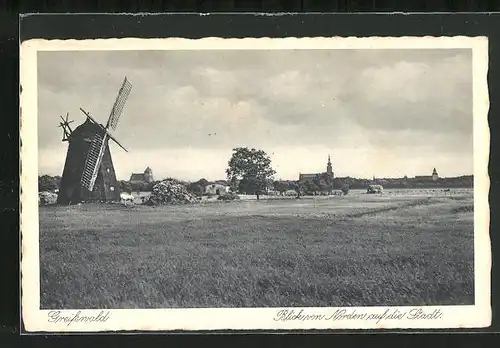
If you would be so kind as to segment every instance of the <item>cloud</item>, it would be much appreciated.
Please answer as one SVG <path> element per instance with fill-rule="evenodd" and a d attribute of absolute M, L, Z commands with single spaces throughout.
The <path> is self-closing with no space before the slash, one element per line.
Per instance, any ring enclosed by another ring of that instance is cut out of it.
<path fill-rule="evenodd" d="M 462 173 L 472 172 L 472 58 L 469 50 L 304 50 L 280 51 L 251 50 L 247 51 L 157 51 L 39 52 L 39 98 L 38 102 L 40 155 L 44 170 L 59 170 L 63 156 L 57 154 L 58 163 L 43 158 L 56 151 L 63 152 L 58 116 L 69 112 L 75 126 L 84 121 L 80 105 L 102 123 L 106 121 L 123 77 L 127 76 L 134 85 L 115 135 L 131 152 L 117 154 L 117 166 L 132 171 L 131 163 L 138 167 L 154 166 L 153 154 L 172 160 L 178 155 L 184 158 L 201 156 L 218 165 L 188 167 L 178 174 L 186 175 L 190 168 L 198 175 L 222 176 L 227 158 L 216 160 L 214 156 L 228 153 L 235 146 L 258 147 L 272 151 L 280 158 L 277 150 L 296 159 L 289 163 L 279 162 L 284 174 L 322 167 L 327 154 L 353 162 L 351 172 L 364 173 L 369 171 L 355 166 L 361 165 L 345 154 L 356 154 L 357 158 L 373 158 L 377 152 L 409 168 L 413 166 L 404 156 L 408 156 L 415 165 L 425 172 L 444 156 L 457 159 L 446 163 L 448 172 Z M 300 158 L 287 150 L 292 148 L 306 157 Z M 396 173 L 398 166 L 384 165 Z M 310 149 L 321 151 L 316 158 Z M 175 170 L 164 165 L 164 172 Z M 175 167 L 180 168 L 181 164 L 177 158 Z"/>
<path fill-rule="evenodd" d="M 472 133 L 472 68 L 470 58 L 465 55 L 456 55 L 427 63 L 400 61 L 394 64 L 367 68 L 351 80 L 346 87 L 346 91 L 341 97 L 350 113 L 349 117 L 367 128 L 397 131 L 413 130 L 415 131 L 424 130 L 430 133 L 438 133 L 446 136 L 455 132 L 457 137 L 462 137 Z"/>

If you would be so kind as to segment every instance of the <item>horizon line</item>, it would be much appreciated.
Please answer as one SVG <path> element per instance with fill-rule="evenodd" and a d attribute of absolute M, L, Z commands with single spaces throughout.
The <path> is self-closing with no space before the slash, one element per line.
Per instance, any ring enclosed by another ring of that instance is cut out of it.
<path fill-rule="evenodd" d="M 161 180 L 154 180 L 157 181 L 161 181 L 169 179 L 172 179 L 185 182 L 195 182 L 204 179 L 210 182 L 221 181 L 228 181 L 228 178 L 209 179 L 202 177 L 198 179 L 194 180 L 188 180 L 177 178 L 179 177 L 165 175 Z M 373 178 L 359 177 L 351 176 L 334 176 L 334 179 L 348 179 L 362 180 L 373 181 Z M 474 174 L 461 174 L 463 175 L 447 176 L 438 176 L 439 179 L 450 179 L 462 177 L 474 176 Z M 387 180 L 404 179 L 404 176 L 396 177 L 391 177 L 387 176 L 383 177 L 376 177 L 375 175 L 375 180 Z M 278 178 L 272 178 L 273 181 L 298 181 L 298 178 L 294 179 Z M 432 175 L 417 175 L 412 177 L 408 176 L 407 179 L 414 179 L 418 177 L 432 177 Z M 38 177 L 46 175 L 54 177 L 58 176 L 62 178 L 62 174 L 53 175 L 49 174 L 38 174 Z M 116 181 L 130 181 L 130 177 L 127 179 L 119 179 L 117 176 Z M 324 174 L 322 173 L 311 173 L 314 174 Z M 300 173 L 303 174 L 309 174 L 307 173 Z"/>

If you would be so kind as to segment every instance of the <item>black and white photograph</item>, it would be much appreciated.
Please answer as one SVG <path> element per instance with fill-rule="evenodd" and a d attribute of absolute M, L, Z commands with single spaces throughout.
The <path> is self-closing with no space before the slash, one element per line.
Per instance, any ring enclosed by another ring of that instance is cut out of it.
<path fill-rule="evenodd" d="M 489 285 L 490 269 L 488 187 L 488 137 L 487 38 L 447 37 L 406 38 L 198 39 L 30 40 L 21 46 L 22 272 L 23 319 L 28 331 L 292 329 L 452 328 L 488 326 L 491 319 Z"/>

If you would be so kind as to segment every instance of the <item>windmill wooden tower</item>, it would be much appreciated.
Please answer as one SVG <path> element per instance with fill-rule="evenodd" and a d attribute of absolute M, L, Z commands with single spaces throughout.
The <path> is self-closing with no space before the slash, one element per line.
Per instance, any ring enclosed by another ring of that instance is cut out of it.
<path fill-rule="evenodd" d="M 69 125 L 72 121 L 68 121 L 68 116 L 58 125 L 64 129 L 63 141 L 67 141 L 69 144 L 58 197 L 58 204 L 66 205 L 84 202 L 107 202 L 120 200 L 120 192 L 109 148 L 109 140 L 111 139 L 123 149 L 128 152 L 111 134 L 110 130 L 115 130 L 132 86 L 125 77 L 108 119 L 106 126 L 101 125 L 84 110 L 80 108 L 86 117 L 86 121 L 72 131 Z"/>

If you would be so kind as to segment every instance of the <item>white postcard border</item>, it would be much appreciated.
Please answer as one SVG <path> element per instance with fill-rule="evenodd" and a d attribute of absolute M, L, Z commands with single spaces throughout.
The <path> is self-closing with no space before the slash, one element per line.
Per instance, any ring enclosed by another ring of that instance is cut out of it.
<path fill-rule="evenodd" d="M 487 80 L 488 58 L 488 42 L 486 37 L 462 37 L 444 37 L 286 38 L 253 38 L 237 39 L 207 38 L 195 40 L 178 38 L 158 39 L 138 39 L 134 38 L 87 40 L 31 40 L 23 42 L 20 49 L 20 79 L 22 88 L 20 120 L 21 188 L 20 224 L 21 234 L 21 286 L 22 318 L 26 332 L 87 332 L 132 330 L 151 331 L 195 330 L 273 330 L 314 329 L 404 329 L 474 328 L 490 326 L 491 322 L 490 286 L 491 254 L 489 231 L 489 205 L 488 201 L 489 183 L 488 169 L 490 136 L 487 118 L 489 106 Z M 299 49 L 444 49 L 471 48 L 473 53 L 474 179 L 474 216 L 475 306 L 377 307 L 315 308 L 243 308 L 168 309 L 68 310 L 54 311 L 40 309 L 38 206 L 37 195 L 38 190 L 37 105 L 37 51 L 101 50 L 210 50 L 289 49 Z M 365 314 L 357 319 L 338 320 L 338 313 L 355 316 Z M 428 318 L 416 319 L 418 313 L 428 313 Z M 400 313 L 405 313 L 402 318 L 397 318 Z M 385 317 L 378 321 L 383 312 Z"/>

